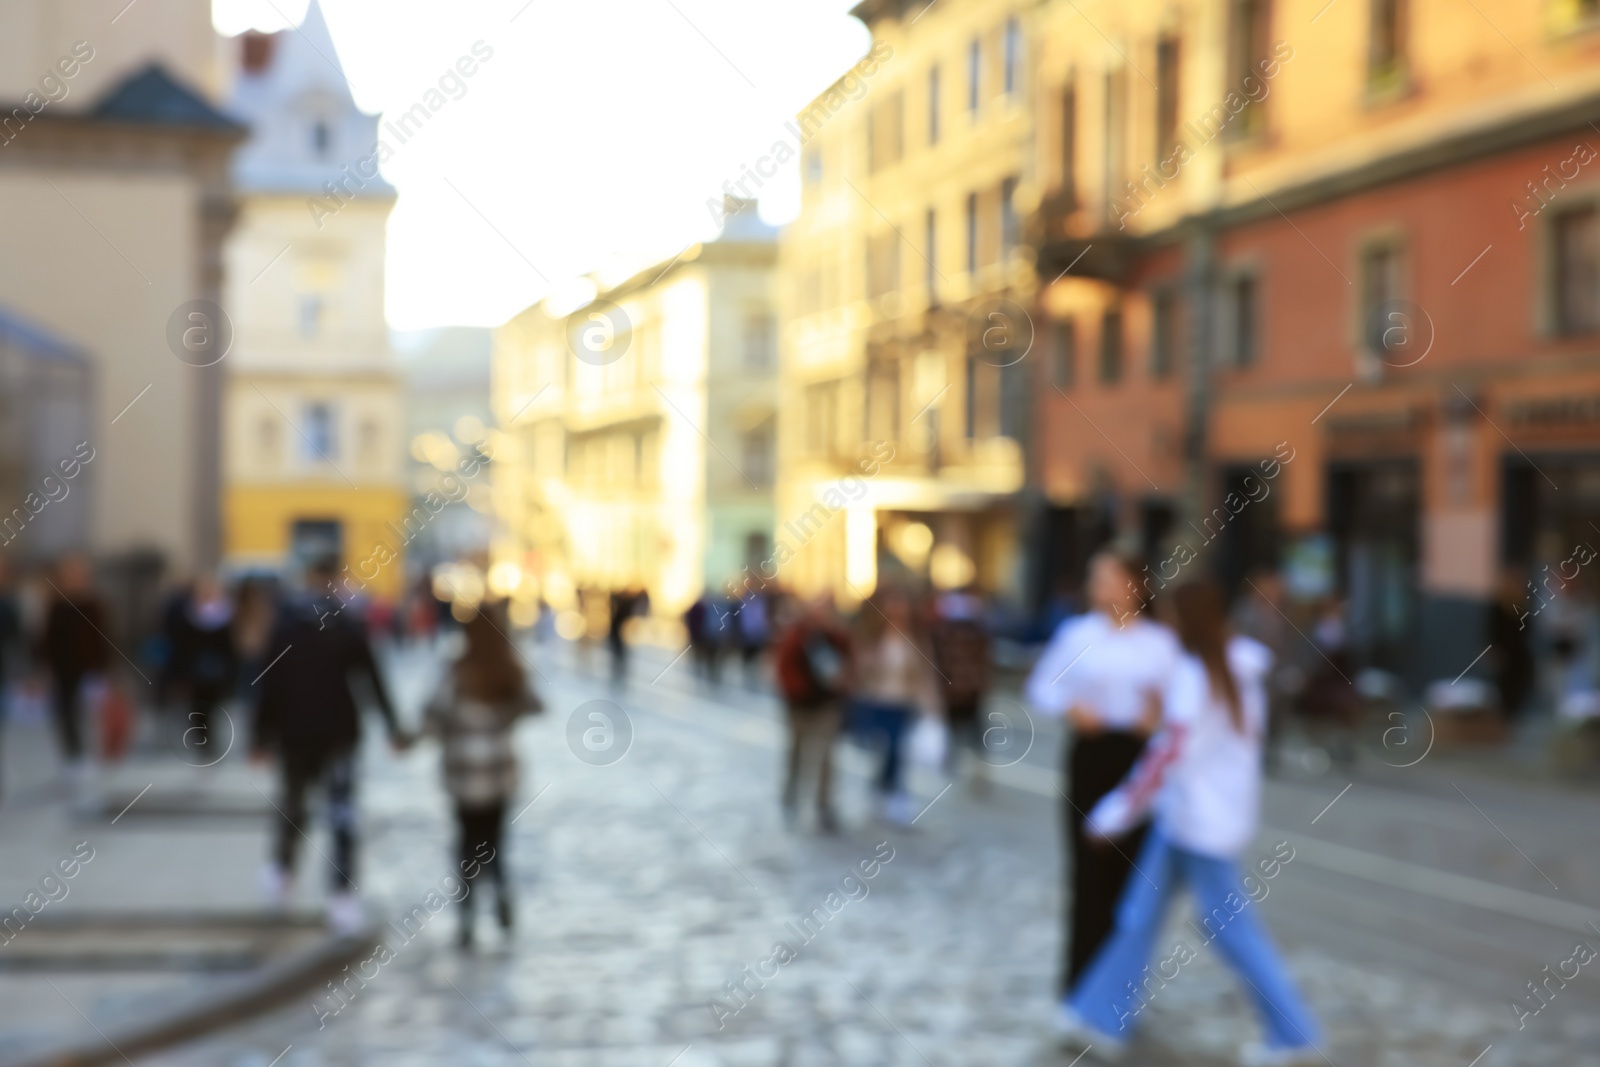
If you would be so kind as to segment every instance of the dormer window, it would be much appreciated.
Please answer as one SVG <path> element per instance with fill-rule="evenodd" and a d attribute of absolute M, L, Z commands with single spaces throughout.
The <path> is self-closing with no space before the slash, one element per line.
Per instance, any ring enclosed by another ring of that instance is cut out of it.
<path fill-rule="evenodd" d="M 314 150 L 319 157 L 328 155 L 331 139 L 331 133 L 328 125 L 325 121 L 319 120 L 312 125 L 312 142 Z"/>

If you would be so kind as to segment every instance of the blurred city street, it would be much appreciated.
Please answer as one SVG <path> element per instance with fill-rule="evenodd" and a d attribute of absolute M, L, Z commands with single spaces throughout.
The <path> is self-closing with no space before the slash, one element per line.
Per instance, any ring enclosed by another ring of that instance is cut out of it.
<path fill-rule="evenodd" d="M 518 736 L 529 770 L 508 844 L 522 922 L 513 954 L 489 940 L 475 956 L 455 952 L 448 912 L 320 1028 L 315 988 L 260 1019 L 135 1062 L 168 1067 L 363 1064 L 1067 1064 L 1046 1025 L 1059 944 L 1057 732 L 1043 727 L 1022 763 L 995 771 L 996 789 L 981 797 L 928 771 L 913 780 L 923 814 L 906 830 L 873 819 L 859 753 L 848 754 L 839 837 L 786 830 L 775 797 L 780 734 L 774 701 L 733 683 L 702 695 L 686 668 L 663 654 L 635 662 L 630 687 L 618 696 L 565 647 L 553 656 L 533 647 L 550 707 Z M 1261 905 L 1330 1034 L 1325 1052 L 1340 1067 L 1461 1067 L 1492 1045 L 1497 1063 L 1579 1067 L 1600 1062 L 1600 987 L 1583 975 L 1519 1032 L 1507 1003 L 1582 938 L 1600 883 L 1588 800 L 1576 793 L 1503 780 L 1435 755 L 1404 771 L 1384 767 L 1379 749 L 1348 777 L 1295 775 L 1270 785 L 1258 855 L 1287 840 L 1295 851 Z M 368 846 L 357 878 L 377 920 L 402 916 L 450 872 L 448 830 L 428 751 L 396 758 L 371 745 L 361 807 Z M 1207 952 L 1156 997 L 1130 1063 L 1157 1065 L 1227 1063 L 1251 1022 L 1236 985 Z M 720 1030 L 708 1004 L 753 963 L 883 841 L 894 858 Z M 264 836 L 223 839 L 191 825 L 192 848 L 163 866 L 163 885 L 205 884 L 218 893 L 258 866 Z M 114 835 L 150 833 L 130 812 L 113 827 L 100 820 L 59 830 L 58 843 L 80 833 L 100 849 L 69 900 L 86 905 L 116 900 L 140 865 Z M 588 701 L 615 699 L 633 723 L 632 745 L 617 763 L 580 763 L 564 739 L 569 715 Z M 403 704 L 413 710 L 435 662 L 422 652 L 392 661 Z M 72 992 L 91 1018 L 100 1010 L 92 983 Z M 303 881 L 318 895 L 323 865 L 312 852 Z M 0 838 L 12 841 L 24 813 L 0 815 Z M 1162 940 L 1184 936 L 1182 912 Z"/>

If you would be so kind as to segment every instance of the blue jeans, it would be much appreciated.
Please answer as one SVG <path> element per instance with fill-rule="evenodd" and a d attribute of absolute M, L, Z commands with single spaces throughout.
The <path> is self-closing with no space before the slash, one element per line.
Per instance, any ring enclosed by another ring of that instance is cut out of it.
<path fill-rule="evenodd" d="M 899 792 L 902 788 L 902 738 L 907 731 L 916 709 L 911 706 L 857 697 L 851 704 L 851 733 L 861 740 L 873 744 L 880 736 L 884 747 L 883 762 L 876 781 L 877 790 L 886 794 Z"/>
<path fill-rule="evenodd" d="M 1246 983 L 1272 1049 L 1304 1048 L 1320 1042 L 1319 1026 L 1301 997 L 1257 915 L 1258 906 L 1244 891 L 1236 862 L 1187 851 L 1171 843 L 1158 826 L 1151 829 L 1118 905 L 1115 928 L 1069 995 L 1068 1002 L 1083 1020 L 1105 1034 L 1125 1039 L 1147 1002 L 1158 997 L 1168 981 L 1181 980 L 1181 967 L 1213 941 L 1227 963 Z M 1180 880 L 1191 891 L 1201 916 L 1201 926 L 1194 926 L 1152 967 L 1156 944 L 1174 888 Z"/>

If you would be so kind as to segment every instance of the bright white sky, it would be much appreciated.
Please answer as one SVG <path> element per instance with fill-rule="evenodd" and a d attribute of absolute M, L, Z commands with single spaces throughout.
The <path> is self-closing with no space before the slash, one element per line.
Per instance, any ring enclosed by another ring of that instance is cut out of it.
<path fill-rule="evenodd" d="M 451 100 L 384 165 L 383 174 L 401 194 L 389 225 L 387 310 L 391 326 L 402 331 L 450 324 L 497 325 L 571 277 L 596 268 L 645 268 L 716 232 L 705 203 L 783 136 L 782 125 L 865 53 L 871 42 L 864 27 L 848 15 L 849 0 L 321 0 L 357 104 L 369 112 L 404 112 L 480 39 L 495 50 L 459 100 Z M 271 31 L 302 20 L 309 0 L 213 0 L 216 28 L 230 36 L 251 27 Z M 762 215 L 774 224 L 790 220 L 798 208 L 798 160 L 762 188 Z"/>

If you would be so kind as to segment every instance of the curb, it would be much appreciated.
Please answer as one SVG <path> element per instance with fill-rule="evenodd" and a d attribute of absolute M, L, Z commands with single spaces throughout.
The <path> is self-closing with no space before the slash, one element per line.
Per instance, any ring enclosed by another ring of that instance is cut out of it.
<path fill-rule="evenodd" d="M 246 979 L 226 985 L 218 992 L 181 1001 L 160 1017 L 104 1033 L 97 1039 L 76 1041 L 0 1062 L 0 1067 L 98 1067 L 105 1064 L 128 1062 L 128 1056 L 188 1040 L 254 1016 L 278 1005 L 360 957 L 377 944 L 379 927 L 370 921 L 357 934 L 327 937 L 301 952 L 270 963 Z"/>

